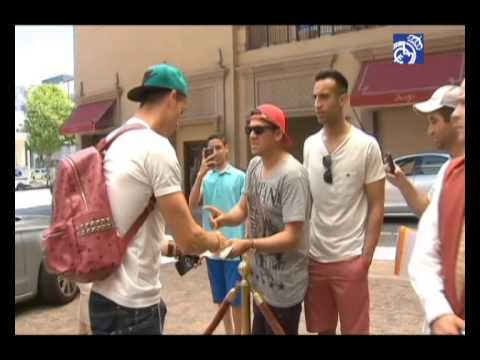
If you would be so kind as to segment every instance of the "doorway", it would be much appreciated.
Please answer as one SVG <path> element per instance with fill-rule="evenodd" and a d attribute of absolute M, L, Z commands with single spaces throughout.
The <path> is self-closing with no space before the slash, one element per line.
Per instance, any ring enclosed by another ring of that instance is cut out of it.
<path fill-rule="evenodd" d="M 294 156 L 299 162 L 303 163 L 303 147 L 304 143 L 307 138 L 320 130 L 321 126 L 318 122 L 315 116 L 310 117 L 294 118 L 289 119 L 288 128 L 289 134 L 293 141 L 293 144 L 289 150 L 290 154 Z"/>
<path fill-rule="evenodd" d="M 189 141 L 184 143 L 184 191 L 187 198 L 188 199 L 191 189 L 195 181 L 196 176 L 201 164 L 202 158 L 202 149 L 207 146 L 207 141 Z"/>

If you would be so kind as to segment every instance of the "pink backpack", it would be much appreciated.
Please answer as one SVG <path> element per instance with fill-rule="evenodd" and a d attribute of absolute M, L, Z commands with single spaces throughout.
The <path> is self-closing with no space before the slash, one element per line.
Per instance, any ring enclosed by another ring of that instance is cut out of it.
<path fill-rule="evenodd" d="M 81 150 L 60 161 L 57 171 L 56 182 L 53 199 L 52 220 L 51 225 L 43 234 L 43 247 L 45 259 L 45 265 L 48 272 L 62 275 L 77 282 L 84 283 L 103 280 L 113 273 L 121 263 L 129 243 L 142 225 L 155 205 L 155 199 L 153 195 L 147 207 L 123 237 L 119 235 L 113 219 L 107 192 L 103 166 L 104 154 L 114 140 L 127 131 L 146 128 L 138 123 L 121 128 L 111 139 L 103 138 L 96 147 L 92 146 Z"/>

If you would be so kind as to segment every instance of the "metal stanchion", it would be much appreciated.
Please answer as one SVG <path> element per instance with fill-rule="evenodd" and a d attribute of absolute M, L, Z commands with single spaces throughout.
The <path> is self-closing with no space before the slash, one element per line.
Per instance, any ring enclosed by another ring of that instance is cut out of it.
<path fill-rule="evenodd" d="M 253 295 L 254 300 L 259 309 L 262 313 L 265 319 L 271 328 L 275 335 L 286 335 L 285 331 L 273 312 L 258 291 L 252 289 Z"/>
<path fill-rule="evenodd" d="M 241 329 L 241 335 L 251 335 L 251 301 L 250 294 L 252 293 L 255 302 L 265 318 L 265 319 L 276 335 L 286 335 L 285 331 L 273 312 L 263 298 L 261 294 L 252 287 L 251 280 L 251 267 L 248 255 L 243 257 L 243 258 L 239 265 L 239 269 L 242 279 L 236 286 L 229 291 L 222 303 L 214 318 L 204 333 L 204 335 L 211 335 L 214 331 L 233 302 L 240 289 L 241 291 L 242 300 L 241 307 L 242 318 Z"/>
<path fill-rule="evenodd" d="M 240 283 L 236 283 L 238 284 L 228 292 L 225 298 L 222 302 L 217 312 L 212 321 L 205 331 L 203 335 L 211 335 L 217 327 L 221 321 L 239 292 L 240 288 Z"/>
<path fill-rule="evenodd" d="M 241 327 L 241 335 L 251 335 L 251 310 L 250 292 L 251 290 L 247 278 L 251 270 L 248 262 L 244 258 L 239 265 L 239 271 L 242 277 L 242 280 L 240 284 L 242 300 L 241 303 L 242 308 L 241 309 L 242 318 Z"/>

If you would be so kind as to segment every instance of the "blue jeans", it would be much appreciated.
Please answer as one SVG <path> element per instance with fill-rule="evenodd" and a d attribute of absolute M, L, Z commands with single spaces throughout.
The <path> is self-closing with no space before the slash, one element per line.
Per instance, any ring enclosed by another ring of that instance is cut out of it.
<path fill-rule="evenodd" d="M 164 324 L 167 311 L 165 303 L 161 299 L 160 303 L 144 308 L 129 308 L 119 305 L 103 296 L 92 291 L 90 295 L 89 306 L 91 327 L 93 335 L 162 335 Z"/>

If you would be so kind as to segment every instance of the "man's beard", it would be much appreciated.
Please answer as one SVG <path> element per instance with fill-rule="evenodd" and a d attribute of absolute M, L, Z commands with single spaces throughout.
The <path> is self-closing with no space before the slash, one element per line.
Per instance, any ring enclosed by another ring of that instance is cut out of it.
<path fill-rule="evenodd" d="M 327 124 L 327 119 L 325 118 L 321 118 L 321 117 L 317 115 L 316 118 L 317 118 L 317 122 L 321 125 L 323 125 L 321 126 L 325 125 L 326 122 Z"/>

